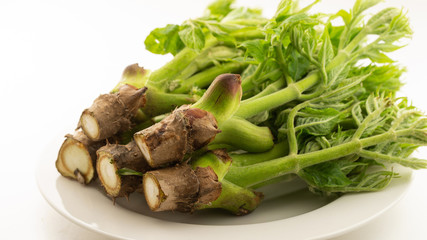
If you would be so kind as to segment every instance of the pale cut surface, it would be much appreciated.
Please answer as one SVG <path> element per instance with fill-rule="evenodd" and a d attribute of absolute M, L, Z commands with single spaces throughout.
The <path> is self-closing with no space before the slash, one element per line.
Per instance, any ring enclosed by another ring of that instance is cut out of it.
<path fill-rule="evenodd" d="M 155 165 L 154 164 L 151 157 L 150 151 L 146 143 L 145 144 L 144 136 L 139 134 L 134 136 L 134 139 L 142 153 L 144 157 L 148 163 L 150 166 Z"/>
<path fill-rule="evenodd" d="M 108 155 L 101 155 L 98 161 L 97 167 L 99 168 L 98 173 L 99 177 L 103 184 L 109 194 L 113 195 L 117 194 L 120 189 L 120 180 L 118 175 L 116 174 L 117 170 L 114 164 L 110 163 L 111 159 Z"/>
<path fill-rule="evenodd" d="M 82 124 L 81 124 L 84 131 L 87 136 L 92 139 L 97 139 L 99 136 L 100 132 L 99 125 L 96 119 L 92 115 L 88 114 L 83 114 L 81 118 Z"/>
<path fill-rule="evenodd" d="M 84 183 L 89 183 L 94 175 L 94 170 L 91 157 L 89 153 L 83 144 L 72 139 L 67 139 L 61 148 L 56 165 L 61 174 L 68 177 L 81 181 L 78 177 L 78 172 L 84 179 Z"/>
<path fill-rule="evenodd" d="M 152 175 L 148 174 L 147 173 L 144 177 L 144 182 L 143 180 L 144 188 L 144 192 L 145 198 L 150 209 L 154 211 L 159 207 L 160 203 L 160 191 L 159 187 L 160 187 L 155 179 Z"/>
<path fill-rule="evenodd" d="M 91 158 L 89 154 L 86 150 L 86 149 L 80 147 L 76 144 L 69 144 L 64 150 L 62 154 L 62 160 L 65 166 L 72 172 L 76 171 L 74 170 L 79 170 L 81 174 L 85 175 L 89 172 L 88 171 L 92 169 L 91 164 Z"/>

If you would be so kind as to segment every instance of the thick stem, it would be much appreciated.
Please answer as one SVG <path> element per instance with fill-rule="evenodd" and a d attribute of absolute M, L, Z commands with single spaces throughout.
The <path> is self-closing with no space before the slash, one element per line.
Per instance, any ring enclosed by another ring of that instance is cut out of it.
<path fill-rule="evenodd" d="M 213 115 L 206 111 L 196 108 L 189 108 L 189 106 L 182 106 L 158 123 L 134 134 L 134 138 L 139 147 L 150 166 L 157 167 L 168 165 L 177 162 L 183 161 L 187 155 L 198 149 L 203 147 L 213 140 L 214 136 L 219 132 L 216 120 Z"/>
<path fill-rule="evenodd" d="M 150 171 L 144 174 L 143 181 L 144 194 L 148 205 L 152 211 L 169 211 L 171 210 L 175 211 L 188 212 L 193 210 L 193 207 L 198 198 L 199 184 L 196 173 L 188 165 L 184 164 L 184 165 Z"/>
<path fill-rule="evenodd" d="M 134 141 L 132 141 L 126 145 L 108 144 L 97 151 L 97 172 L 102 185 L 108 195 L 114 198 L 119 197 L 128 197 L 130 193 L 132 193 L 141 187 L 142 179 L 138 176 L 123 176 L 118 174 L 119 170 L 124 168 L 143 173 L 147 171 L 149 167 L 142 154 Z"/>
<path fill-rule="evenodd" d="M 254 39 L 264 39 L 265 37 L 265 36 L 264 32 L 257 27 L 250 27 L 234 31 L 229 34 L 234 37 L 236 40 L 241 41 L 249 40 Z"/>
<path fill-rule="evenodd" d="M 198 204 L 196 209 L 207 209 L 211 208 L 220 209 L 224 209 L 236 215 L 245 215 L 251 213 L 260 203 L 263 197 L 262 193 L 256 192 L 236 185 L 224 179 L 221 183 L 222 187 L 222 191 L 220 196 L 214 201 L 208 204 Z"/>
<path fill-rule="evenodd" d="M 212 146 L 219 145 L 217 146 L 227 145 L 235 147 L 238 149 L 244 150 L 250 152 L 264 152 L 272 148 L 274 144 L 273 140 L 273 136 L 270 131 L 268 127 L 263 127 L 255 125 L 244 119 L 237 117 L 233 117 L 219 125 L 219 129 L 221 129 L 221 133 L 219 133 L 211 143 Z"/>
<path fill-rule="evenodd" d="M 217 175 L 218 181 L 220 181 L 223 179 L 232 163 L 232 159 L 227 153 L 224 149 L 217 149 L 215 150 L 209 151 L 198 157 L 194 160 L 192 160 L 191 165 L 195 168 L 200 167 L 204 168 L 207 167 L 211 167 Z"/>
<path fill-rule="evenodd" d="M 150 171 L 145 174 L 143 182 L 145 198 L 151 210 L 156 211 L 172 211 L 191 212 L 197 209 L 195 206 L 209 204 L 217 199 L 220 195 L 222 190 L 221 183 L 218 182 L 218 178 L 213 168 L 209 166 L 205 167 L 195 166 L 193 165 L 194 170 L 188 164 L 182 164 L 182 165 Z"/>
<path fill-rule="evenodd" d="M 241 96 L 242 98 L 241 80 L 240 75 L 236 74 L 222 74 L 217 76 L 208 89 L 201 98 L 195 103 L 190 107 L 202 109 L 211 113 L 216 119 L 219 124 L 232 116 L 238 108 L 240 104 Z"/>
<path fill-rule="evenodd" d="M 149 79 L 150 83 L 151 84 L 161 89 L 168 81 L 175 79 L 175 76 L 179 75 L 183 69 L 184 69 L 197 57 L 198 53 L 190 48 L 185 48 L 179 52 L 173 59 L 164 65 L 160 68 L 152 72 Z"/>
<path fill-rule="evenodd" d="M 230 154 L 231 159 L 232 157 L 233 165 L 234 167 L 241 166 L 246 166 L 251 165 L 270 160 L 285 156 L 288 154 L 289 148 L 287 141 L 283 141 L 273 145 L 272 149 L 268 151 L 259 153 L 252 153 L 234 154 Z"/>
<path fill-rule="evenodd" d="M 281 78 L 276 81 L 270 84 L 263 90 L 257 94 L 251 97 L 250 100 L 254 100 L 271 94 L 281 89 L 285 86 L 286 86 L 286 83 L 284 78 Z"/>
<path fill-rule="evenodd" d="M 184 80 L 190 77 L 194 74 L 212 65 L 221 60 L 226 60 L 234 58 L 238 56 L 242 55 L 242 51 L 238 49 L 224 46 L 214 46 L 206 49 L 202 52 L 184 69 L 175 77 L 175 79 Z"/>
<path fill-rule="evenodd" d="M 180 106 L 196 102 L 196 100 L 193 96 L 186 94 L 182 94 L 166 93 L 161 91 L 154 88 L 148 88 L 145 95 L 146 101 L 144 108 L 142 109 L 145 114 L 152 117 L 155 116 L 170 112 L 174 109 Z"/>
<path fill-rule="evenodd" d="M 226 179 L 242 187 L 249 187 L 269 180 L 290 173 L 298 173 L 298 171 L 304 168 L 320 163 L 340 158 L 351 154 L 358 153 L 359 150 L 369 146 L 375 145 L 381 142 L 386 142 L 395 140 L 397 136 L 410 134 L 409 130 L 403 130 L 398 132 L 388 132 L 363 139 L 354 139 L 348 142 L 329 148 L 304 154 L 292 155 L 252 165 L 241 167 L 231 167 L 226 177 Z"/>
<path fill-rule="evenodd" d="M 174 93 L 185 93 L 190 91 L 194 87 L 204 88 L 210 85 L 212 82 L 218 75 L 226 73 L 238 73 L 242 72 L 247 65 L 246 63 L 234 62 L 225 63 L 220 65 L 209 68 L 201 72 L 196 74 L 189 78 L 184 81 L 182 81 L 180 86 L 172 91 Z"/>
<path fill-rule="evenodd" d="M 145 87 L 151 74 L 151 70 L 147 70 L 135 63 L 126 67 L 122 74 L 121 80 L 120 81 L 115 87 L 112 91 L 112 93 L 117 92 L 118 92 L 120 87 L 124 85 L 130 85 L 135 87 L 139 89 Z"/>
<path fill-rule="evenodd" d="M 244 118 L 248 118 L 262 112 L 267 111 L 280 106 L 291 101 L 295 100 L 305 91 L 309 89 L 315 85 L 321 80 L 317 72 L 311 72 L 308 76 L 301 80 L 295 83 L 289 85 L 285 88 L 269 95 L 258 98 L 253 99 L 249 98 L 241 102 L 240 107 L 235 115 Z"/>
<path fill-rule="evenodd" d="M 114 93 L 100 95 L 97 99 L 95 99 L 91 107 L 83 111 L 79 121 L 78 128 L 82 128 L 86 136 L 88 136 L 91 140 L 96 141 L 103 140 L 113 136 L 114 135 L 119 132 L 129 130 L 132 124 L 131 120 L 135 117 L 139 109 L 145 104 L 145 98 L 144 94 L 147 88 L 138 89 L 130 85 L 124 85 L 119 88 L 118 92 Z"/>
<path fill-rule="evenodd" d="M 77 131 L 74 135 L 66 134 L 66 138 L 60 148 L 57 159 L 55 164 L 58 171 L 61 175 L 78 181 L 81 183 L 88 184 L 95 178 L 96 152 L 99 148 L 105 145 L 105 141 L 99 141 L 95 142 L 91 140 L 81 131 Z"/>

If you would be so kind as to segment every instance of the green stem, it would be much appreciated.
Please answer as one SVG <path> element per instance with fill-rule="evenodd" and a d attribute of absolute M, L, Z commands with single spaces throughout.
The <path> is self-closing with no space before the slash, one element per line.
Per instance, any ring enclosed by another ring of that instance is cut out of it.
<path fill-rule="evenodd" d="M 318 72 L 311 72 L 308 76 L 301 80 L 295 83 L 290 84 L 285 88 L 269 95 L 254 99 L 249 98 L 241 102 L 240 108 L 238 110 L 235 115 L 244 118 L 248 118 L 264 111 L 267 111 L 277 107 L 294 100 L 298 99 L 301 93 L 309 89 L 318 83 L 320 79 Z"/>
<path fill-rule="evenodd" d="M 236 74 L 222 74 L 217 76 L 207 90 L 199 100 L 190 107 L 202 109 L 211 113 L 215 118 L 218 124 L 220 124 L 224 121 L 230 118 L 235 112 L 238 109 L 242 95 L 240 75 Z"/>
<path fill-rule="evenodd" d="M 221 180 L 222 187 L 221 194 L 219 198 L 209 204 L 201 204 L 195 207 L 198 209 L 213 209 L 211 208 L 219 209 L 223 209 L 228 211 L 236 215 L 245 215 L 253 211 L 258 206 L 262 199 L 262 195 L 253 191 L 236 185 L 226 180 Z"/>
<path fill-rule="evenodd" d="M 286 84 L 285 80 L 283 77 L 279 79 L 270 84 L 263 90 L 257 94 L 251 97 L 250 100 L 252 100 L 260 98 L 271 94 L 283 88 Z"/>
<path fill-rule="evenodd" d="M 197 52 L 189 48 L 185 48 L 179 52 L 173 59 L 160 68 L 152 72 L 149 79 L 150 83 L 155 86 L 161 89 L 165 84 L 166 81 L 172 80 L 196 58 L 198 54 Z"/>
<path fill-rule="evenodd" d="M 243 92 L 248 92 L 253 89 L 257 86 L 263 83 L 268 80 L 272 80 L 274 82 L 281 78 L 282 76 L 281 77 L 282 74 L 280 69 L 276 69 L 272 71 L 267 73 L 260 76 L 255 76 L 255 74 L 254 74 L 242 81 L 242 86 Z"/>
<path fill-rule="evenodd" d="M 144 113 L 149 116 L 157 116 L 171 111 L 175 108 L 182 105 L 189 104 L 196 102 L 196 100 L 193 96 L 186 94 L 180 94 L 166 93 L 161 91 L 154 88 L 148 88 L 145 94 L 146 99 L 146 103 L 143 109 Z"/>
<path fill-rule="evenodd" d="M 287 131 L 287 136 L 289 140 L 289 155 L 293 155 L 298 153 L 298 143 L 296 135 L 295 124 L 295 118 L 299 110 L 308 106 L 310 102 L 306 101 L 296 106 L 291 110 L 287 120 L 287 127 L 288 133 Z"/>
<path fill-rule="evenodd" d="M 241 51 L 239 49 L 222 46 L 215 46 L 207 48 L 203 51 L 184 69 L 174 78 L 180 80 L 184 80 L 190 77 L 194 74 L 212 65 L 216 62 L 220 60 L 227 59 L 231 59 L 241 55 Z"/>
<path fill-rule="evenodd" d="M 253 153 L 233 154 L 229 154 L 232 159 L 233 163 L 233 166 L 244 166 L 251 165 L 270 160 L 285 156 L 288 154 L 289 149 L 287 141 L 283 141 L 273 145 L 272 149 L 268 151 L 260 153 Z"/>
<path fill-rule="evenodd" d="M 191 163 L 193 169 L 197 168 L 198 167 L 211 167 L 214 171 L 218 178 L 218 181 L 222 181 L 228 171 L 229 167 L 231 166 L 232 160 L 227 154 L 225 150 L 221 149 L 217 150 L 209 151 L 198 157 L 193 161 Z"/>
<path fill-rule="evenodd" d="M 293 81 L 293 80 L 289 75 L 289 73 L 287 67 L 286 61 L 283 54 L 282 43 L 281 43 L 274 46 L 277 58 L 277 61 L 279 65 L 282 72 L 284 79 L 285 77 L 286 82 L 288 85 L 292 83 Z"/>
<path fill-rule="evenodd" d="M 238 41 L 244 41 L 254 39 L 264 39 L 265 37 L 265 35 L 262 30 L 261 30 L 257 27 L 250 27 L 246 28 L 234 31 L 229 34 L 236 39 Z"/>
<path fill-rule="evenodd" d="M 217 134 L 214 140 L 209 144 L 213 146 L 216 145 L 226 145 L 235 147 L 238 149 L 244 150 L 250 152 L 264 152 L 271 149 L 274 144 L 272 135 L 268 127 L 261 127 L 251 123 L 244 119 L 233 116 L 219 125 L 219 129 L 221 130 L 221 133 Z"/>
<path fill-rule="evenodd" d="M 387 142 L 395 140 L 398 136 L 411 134 L 413 130 L 401 130 L 396 132 L 392 131 L 363 139 L 354 139 L 348 142 L 332 147 L 309 153 L 294 155 L 288 155 L 288 156 L 252 165 L 240 167 L 232 166 L 226 176 L 226 179 L 242 187 L 249 187 L 289 173 L 298 173 L 301 169 L 320 163 L 340 158 L 352 154 L 357 153 L 364 148 L 375 145 L 381 142 Z"/>
<path fill-rule="evenodd" d="M 192 76 L 184 81 L 182 81 L 180 86 L 172 91 L 174 93 L 185 93 L 190 91 L 194 86 L 202 88 L 206 87 L 219 75 L 225 73 L 240 73 L 247 65 L 246 63 L 234 62 L 222 64 L 221 65 L 212 67 Z"/>

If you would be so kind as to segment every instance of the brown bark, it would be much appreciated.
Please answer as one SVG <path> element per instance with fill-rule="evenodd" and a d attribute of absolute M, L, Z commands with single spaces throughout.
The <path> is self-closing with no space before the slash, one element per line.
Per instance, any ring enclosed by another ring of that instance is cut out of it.
<path fill-rule="evenodd" d="M 131 120 L 137 113 L 138 109 L 142 107 L 145 103 L 145 99 L 144 94 L 147 88 L 142 88 L 138 89 L 130 85 L 124 85 L 119 88 L 118 92 L 114 93 L 100 95 L 93 103 L 92 106 L 84 110 L 81 116 L 78 127 L 82 129 L 89 138 L 96 141 L 106 139 L 121 131 L 124 131 L 130 129 L 132 124 Z"/>
<path fill-rule="evenodd" d="M 191 154 L 192 152 L 205 146 L 214 139 L 216 134 L 220 132 L 218 128 L 217 123 L 213 115 L 206 111 L 196 108 L 191 108 L 188 106 L 182 106 L 174 111 L 167 117 L 160 122 L 139 132 L 135 133 L 134 138 L 151 167 L 159 167 L 168 165 L 172 163 L 180 162 L 184 160 L 186 155 Z"/>
<path fill-rule="evenodd" d="M 149 167 L 139 149 L 136 145 L 134 141 L 133 141 L 126 145 L 112 144 L 108 144 L 97 151 L 98 158 L 97 163 L 97 172 L 102 185 L 108 195 L 114 198 L 119 197 L 128 197 L 129 194 L 141 188 L 142 178 L 139 176 L 126 175 L 122 176 L 116 172 L 120 169 L 125 168 L 144 173 L 149 169 Z"/>
<path fill-rule="evenodd" d="M 199 183 L 197 176 L 190 166 L 183 164 L 185 165 L 176 166 L 147 172 L 144 176 L 144 194 L 151 211 L 174 211 L 187 212 L 192 211 L 194 204 L 198 200 Z M 154 197 L 149 189 L 156 188 L 157 195 Z M 146 186 L 151 181 L 154 186 Z"/>
<path fill-rule="evenodd" d="M 214 201 L 220 196 L 222 188 L 217 176 L 211 167 L 197 167 L 194 171 L 188 164 L 183 164 L 172 167 L 155 170 L 147 172 L 144 176 L 143 187 L 144 185 L 144 195 L 151 210 L 156 211 L 170 211 L 191 212 L 195 210 L 198 204 L 208 204 Z"/>
<path fill-rule="evenodd" d="M 213 169 L 210 167 L 197 167 L 195 170 L 196 175 L 199 181 L 200 186 L 199 187 L 198 199 L 197 203 L 200 204 L 208 204 L 211 202 L 215 201 L 220 195 L 222 190 L 222 186 L 220 182 L 218 182 L 218 177 L 215 173 Z"/>

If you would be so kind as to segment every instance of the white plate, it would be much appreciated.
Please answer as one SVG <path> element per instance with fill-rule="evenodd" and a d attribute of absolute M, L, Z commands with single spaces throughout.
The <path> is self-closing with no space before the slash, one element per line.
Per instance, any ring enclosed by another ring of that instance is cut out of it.
<path fill-rule="evenodd" d="M 48 147 L 38 163 L 36 175 L 39 188 L 43 196 L 52 207 L 69 220 L 85 228 L 113 237 L 131 239 L 166 239 L 172 236 L 176 239 L 229 239 L 233 238 L 256 239 L 305 239 L 322 239 L 340 235 L 361 226 L 384 212 L 402 198 L 410 183 L 412 171 L 404 168 L 396 169 L 402 176 L 394 180 L 384 191 L 369 193 L 348 194 L 336 199 L 327 199 L 316 196 L 307 191 L 303 183 L 296 181 L 274 186 L 264 189 L 266 197 L 260 207 L 250 214 L 242 217 L 236 217 L 220 211 L 201 211 L 194 214 L 170 213 L 153 213 L 147 208 L 142 195 L 138 194 L 131 195 L 129 203 L 124 199 L 119 199 L 114 206 L 111 200 L 102 191 L 97 182 L 86 186 L 60 176 L 54 165 L 57 153 L 63 138 L 58 137 Z"/>

